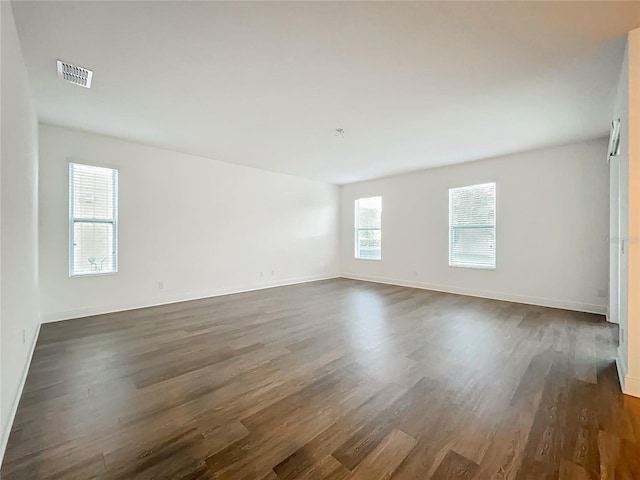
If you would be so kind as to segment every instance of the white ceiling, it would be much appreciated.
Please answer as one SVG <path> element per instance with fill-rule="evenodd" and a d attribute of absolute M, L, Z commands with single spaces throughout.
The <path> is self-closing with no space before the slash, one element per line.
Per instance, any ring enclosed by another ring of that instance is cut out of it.
<path fill-rule="evenodd" d="M 640 3 L 634 2 L 273 2 L 13 2 L 13 8 L 40 121 L 105 134 L 223 161 L 341 184 L 412 170 L 450 164 L 604 135 L 608 132 L 624 46 L 622 34 L 640 24 Z M 90 91 L 64 82 L 55 77 L 57 58 L 95 70 Z M 336 127 L 346 130 L 343 139 L 333 135 Z"/>

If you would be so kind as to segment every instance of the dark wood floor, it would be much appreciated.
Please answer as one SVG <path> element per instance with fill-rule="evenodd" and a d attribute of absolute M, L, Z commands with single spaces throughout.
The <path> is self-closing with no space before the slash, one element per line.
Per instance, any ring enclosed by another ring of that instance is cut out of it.
<path fill-rule="evenodd" d="M 43 325 L 1 471 L 2 480 L 19 479 L 346 479 L 640 479 L 640 400 L 621 395 L 614 362 L 616 328 L 593 315 L 347 280 L 332 280 Z"/>

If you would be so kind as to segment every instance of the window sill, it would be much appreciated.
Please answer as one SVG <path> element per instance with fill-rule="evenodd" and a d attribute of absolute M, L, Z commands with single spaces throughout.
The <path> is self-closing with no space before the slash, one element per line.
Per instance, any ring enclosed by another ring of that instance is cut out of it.
<path fill-rule="evenodd" d="M 79 278 L 94 277 L 98 277 L 115 275 L 119 272 L 114 272 L 95 273 L 87 274 L 69 274 L 69 278 Z"/>
<path fill-rule="evenodd" d="M 354 257 L 355 260 L 373 261 L 381 261 L 381 258 L 368 258 Z"/>
<path fill-rule="evenodd" d="M 449 264 L 449 267 L 454 268 L 455 268 L 475 269 L 480 270 L 496 270 L 495 266 L 472 265 L 461 265 Z"/>

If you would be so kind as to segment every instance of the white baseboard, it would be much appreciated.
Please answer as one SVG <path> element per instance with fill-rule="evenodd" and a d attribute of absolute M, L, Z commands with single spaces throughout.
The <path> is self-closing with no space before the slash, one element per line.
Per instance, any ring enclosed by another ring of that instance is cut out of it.
<path fill-rule="evenodd" d="M 624 394 L 636 397 L 640 397 L 640 378 L 633 377 L 627 374 L 627 366 L 621 353 L 620 346 L 617 353 L 616 363 L 621 389 Z"/>
<path fill-rule="evenodd" d="M 25 384 L 39 335 L 41 325 L 39 324 L 33 339 L 28 357 L 28 359 L 23 371 L 19 387 L 13 402 L 8 422 L 2 437 L 0 447 L 0 466 L 2 463 L 11 431 L 15 418 L 19 404 Z"/>
<path fill-rule="evenodd" d="M 621 391 L 625 392 L 625 386 L 626 374 L 627 370 L 626 365 L 621 354 L 620 347 L 617 351 L 616 362 L 616 366 L 620 384 Z"/>
<path fill-rule="evenodd" d="M 286 279 L 281 281 L 255 284 L 244 288 L 226 289 L 211 291 L 181 293 L 176 295 L 160 297 L 150 300 L 117 304 L 95 306 L 64 311 L 41 313 L 41 319 L 42 323 L 49 323 L 96 315 L 112 313 L 142 308 L 164 305 L 220 296 L 266 289 L 330 279 L 341 277 L 338 275 L 326 275 L 318 275 Z"/>
<path fill-rule="evenodd" d="M 624 382 L 624 389 L 623 391 L 625 394 L 640 398 L 640 379 L 626 375 Z"/>
<path fill-rule="evenodd" d="M 497 292 L 462 288 L 451 286 L 422 283 L 423 282 L 401 280 L 383 277 L 364 275 L 349 273 L 342 273 L 343 278 L 416 288 L 441 292 L 498 300 L 554 308 L 605 315 L 607 312 L 607 305 L 584 304 L 576 302 L 534 297 Z"/>

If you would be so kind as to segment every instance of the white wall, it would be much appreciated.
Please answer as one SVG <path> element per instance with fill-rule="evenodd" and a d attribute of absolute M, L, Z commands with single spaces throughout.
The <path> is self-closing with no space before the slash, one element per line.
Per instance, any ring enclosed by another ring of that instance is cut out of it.
<path fill-rule="evenodd" d="M 41 311 L 43 322 L 286 283 L 339 276 L 338 256 L 339 192 L 336 186 L 229 164 L 145 146 L 103 136 L 56 127 L 40 125 L 40 253 Z M 68 165 L 70 161 L 119 169 L 119 272 L 115 275 L 68 278 Z"/>
<path fill-rule="evenodd" d="M 610 193 L 610 236 L 611 240 L 610 251 L 610 310 L 613 321 L 619 323 L 620 343 L 618 351 L 618 366 L 621 380 L 626 376 L 628 361 L 628 347 L 627 343 L 628 319 L 628 243 L 623 251 L 621 247 L 622 240 L 628 242 L 628 209 L 629 160 L 628 156 L 629 146 L 629 119 L 628 96 L 629 92 L 628 75 L 628 46 L 627 44 L 620 75 L 613 115 L 613 119 L 620 118 L 621 123 L 620 134 L 620 155 L 611 158 L 610 169 L 611 188 Z"/>
<path fill-rule="evenodd" d="M 602 139 L 403 175 L 343 186 L 341 190 L 341 265 L 344 276 L 529 303 L 602 313 L 606 313 L 608 282 L 608 243 L 609 180 L 606 159 L 606 140 Z M 448 266 L 448 188 L 496 181 L 497 187 L 497 265 L 496 271 L 453 268 Z M 353 219 L 355 199 L 375 195 L 383 196 L 382 231 L 382 261 L 354 260 L 354 238 Z"/>
<path fill-rule="evenodd" d="M 13 417 L 39 325 L 38 310 L 37 229 L 37 189 L 38 143 L 37 120 L 28 85 L 26 71 L 19 44 L 10 3 L 0 1 L 2 74 L 1 83 L 1 165 L 0 169 L 1 187 L 0 240 L 1 272 L 0 276 L 1 294 L 0 310 L 1 378 L 0 412 L 2 437 L 0 447 L 0 458 L 2 458 L 8 437 L 10 423 Z"/>

